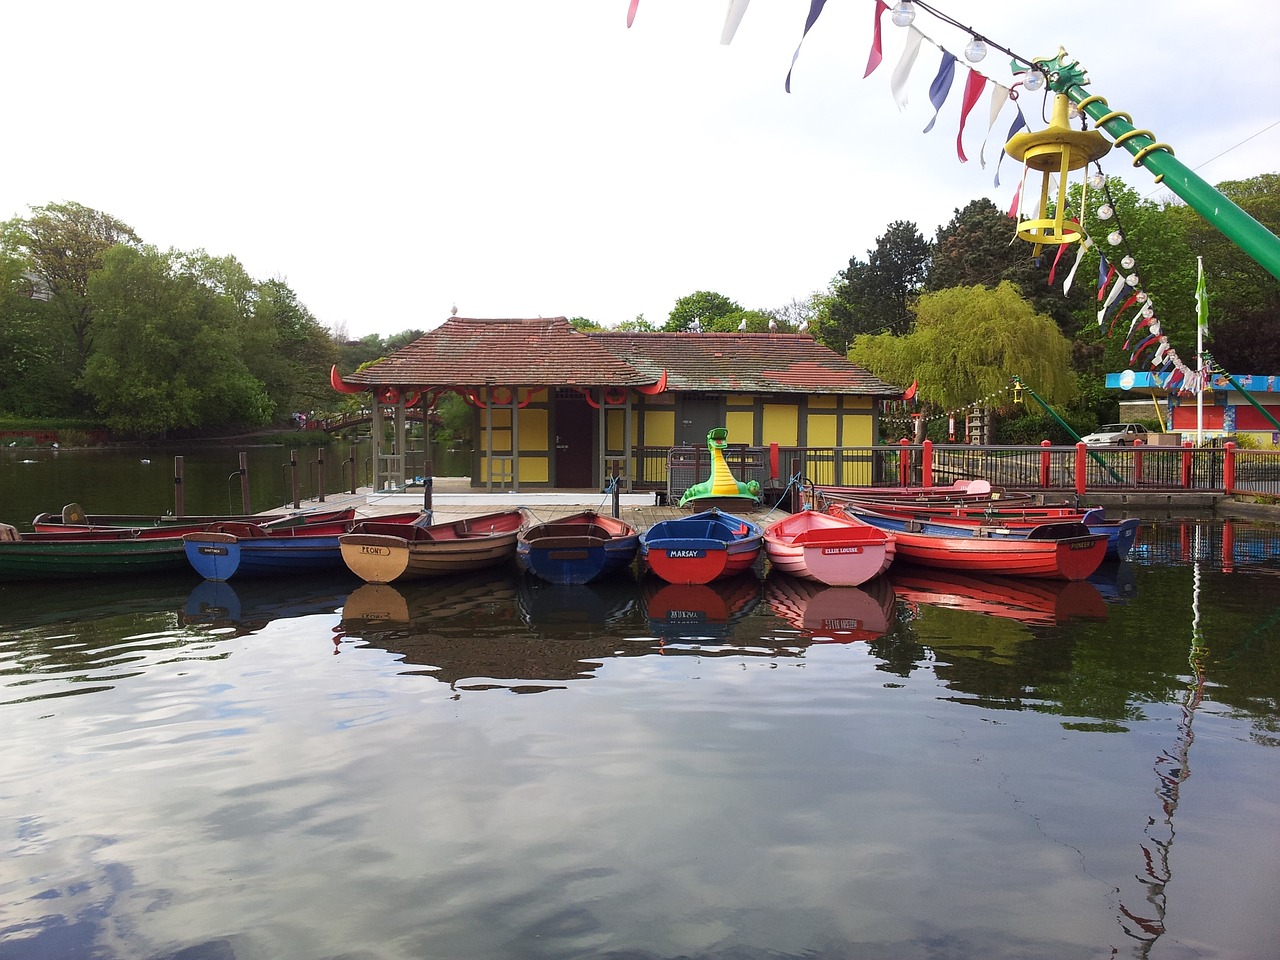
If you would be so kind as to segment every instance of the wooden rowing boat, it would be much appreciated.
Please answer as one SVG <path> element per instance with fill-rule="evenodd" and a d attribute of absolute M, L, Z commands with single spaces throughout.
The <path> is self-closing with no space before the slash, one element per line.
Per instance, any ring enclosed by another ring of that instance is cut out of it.
<path fill-rule="evenodd" d="M 884 572 L 893 560 L 895 546 L 893 536 L 887 532 L 842 516 L 810 510 L 805 510 L 783 517 L 763 528 L 764 547 L 773 569 L 781 573 L 834 586 L 856 586 Z"/>
<path fill-rule="evenodd" d="M 369 583 L 394 583 L 471 571 L 499 565 L 515 557 L 517 535 L 525 519 L 520 509 L 425 526 L 387 524 L 376 521 L 361 522 L 339 540 L 341 557 L 349 569 Z"/>
<path fill-rule="evenodd" d="M 962 527 L 879 514 L 846 505 L 833 505 L 829 509 L 893 533 L 896 541 L 895 560 L 952 570 L 1013 576 L 1055 578 L 1069 580 L 1083 580 L 1095 571 L 1105 558 L 1107 534 L 1093 534 L 1081 523 L 1045 523 L 1029 530 L 994 527 Z"/>
<path fill-rule="evenodd" d="M 763 531 L 759 525 L 738 516 L 714 508 L 696 514 L 659 521 L 640 537 L 640 551 L 650 570 L 668 583 L 703 584 L 750 570 L 762 550 Z"/>
<path fill-rule="evenodd" d="M 620 519 L 589 510 L 547 522 L 527 521 L 518 534 L 516 552 L 517 563 L 522 571 L 556 584 L 582 584 L 623 571 L 633 562 L 639 548 L 639 534 L 634 526 Z"/>
<path fill-rule="evenodd" d="M 340 537 L 353 529 L 352 520 L 346 520 L 271 528 L 243 522 L 221 522 L 202 530 L 182 534 L 185 556 L 192 567 L 205 579 L 214 581 L 241 580 L 252 577 L 346 571 L 340 547 Z M 418 511 L 379 517 L 379 523 L 389 525 L 404 525 L 413 523 L 428 515 Z"/>
<path fill-rule="evenodd" d="M 32 520 L 32 527 L 35 532 L 48 533 L 63 533 L 123 528 L 140 530 L 143 535 L 170 536 L 205 528 L 214 523 L 223 522 L 241 522 L 272 526 L 299 524 L 326 523 L 355 518 L 355 510 L 351 507 L 328 510 L 312 510 L 253 515 L 190 515 L 186 516 L 154 515 L 86 514 L 77 503 L 65 505 L 61 513 L 40 513 Z"/>

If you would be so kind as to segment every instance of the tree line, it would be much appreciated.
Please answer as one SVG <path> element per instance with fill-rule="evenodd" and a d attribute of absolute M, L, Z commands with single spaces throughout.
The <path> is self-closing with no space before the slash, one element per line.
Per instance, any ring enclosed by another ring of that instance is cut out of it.
<path fill-rule="evenodd" d="M 1128 255 L 1170 342 L 1189 365 L 1195 362 L 1197 256 L 1204 259 L 1211 305 L 1209 345 L 1217 365 L 1234 373 L 1280 373 L 1280 283 L 1186 205 L 1144 196 L 1115 177 L 1105 187 L 1112 211 L 1106 222 L 1098 218 L 1096 198 L 1084 205 L 1080 186 L 1072 187 L 1071 209 L 1088 209 L 1084 227 L 1097 244 L 1083 256 L 1070 291 L 1062 289 L 1077 248 L 1046 248 L 1036 258 L 1029 243 L 1014 238 L 1014 222 L 988 199 L 972 200 L 927 240 L 916 223 L 889 223 L 864 258 L 854 255 L 824 289 L 777 307 L 748 309 L 722 293 L 701 290 L 679 299 L 661 326 L 638 317 L 620 327 L 640 331 L 802 331 L 891 383 L 919 383 L 918 401 L 936 410 L 960 407 L 1003 388 L 1017 375 L 1044 398 L 1089 420 L 1113 418 L 1116 398 L 1104 389 L 1105 373 L 1143 367 L 1151 353 L 1135 357 L 1126 342 L 1133 311 L 1097 322 L 1099 249 L 1114 263 Z M 119 219 L 76 203 L 47 204 L 0 225 L 0 416 L 92 418 L 122 433 L 150 436 L 287 422 L 291 411 L 332 410 L 343 403 L 328 387 L 328 370 L 335 361 L 345 374 L 421 337 L 422 329 L 349 340 L 323 326 L 282 279 L 254 280 L 233 256 L 156 249 Z M 1218 189 L 1273 232 L 1280 229 L 1280 174 L 1218 184 Z M 1122 230 L 1124 247 L 1110 248 L 1103 238 Z M 570 320 L 579 329 L 599 328 L 589 317 Z"/>

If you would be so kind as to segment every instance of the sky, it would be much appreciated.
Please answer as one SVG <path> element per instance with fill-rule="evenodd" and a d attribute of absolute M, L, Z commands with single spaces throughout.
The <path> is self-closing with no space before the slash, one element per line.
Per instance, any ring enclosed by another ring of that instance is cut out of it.
<path fill-rule="evenodd" d="M 7 146 L 0 161 L 0 218 L 27 215 L 31 206 L 72 200 L 113 215 L 157 247 L 235 256 L 258 280 L 283 278 L 323 325 L 352 337 L 433 329 L 454 311 L 471 318 L 582 316 L 608 326 L 640 317 L 661 326 L 679 297 L 709 289 L 752 309 L 777 309 L 825 288 L 854 255 L 864 260 L 890 222 L 907 219 L 929 238 L 971 200 L 985 195 L 1007 210 L 1020 172 L 1006 157 L 994 186 L 995 162 L 1015 108 L 1006 104 L 986 142 L 990 100 L 984 92 L 963 130 L 967 164 L 957 159 L 963 67 L 932 131 L 922 132 L 934 112 L 927 93 L 941 54 L 926 42 L 906 82 L 907 106 L 899 110 L 889 84 L 907 33 L 883 17 L 883 64 L 866 79 L 875 0 L 830 0 L 801 45 L 810 0 L 751 0 L 730 45 L 721 44 L 727 0 L 640 0 L 630 29 L 627 0 L 424 0 L 420 3 L 168 2 L 54 2 L 11 5 L 6 12 Z M 1062 46 L 1088 70 L 1091 90 L 1175 149 L 1177 157 L 1212 184 L 1280 171 L 1280 4 L 1220 5 L 1197 0 L 1138 0 L 1066 7 L 1018 0 L 937 0 L 933 7 L 1023 58 L 1049 56 Z M 1170 196 L 1118 149 L 1102 167 L 1153 199 Z M 968 37 L 920 10 L 914 26 L 960 56 Z M 976 68 L 996 82 L 1012 83 L 1007 57 L 994 50 Z M 1041 94 L 1020 100 L 1032 130 L 1044 126 Z M 783 83 L 799 44 L 788 94 Z"/>

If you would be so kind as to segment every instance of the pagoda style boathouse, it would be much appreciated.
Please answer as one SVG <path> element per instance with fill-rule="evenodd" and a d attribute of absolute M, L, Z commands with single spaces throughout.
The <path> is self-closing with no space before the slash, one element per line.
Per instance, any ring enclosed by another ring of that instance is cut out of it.
<path fill-rule="evenodd" d="M 747 447 L 872 447 L 876 441 L 879 400 L 902 397 L 902 390 L 879 379 L 805 335 L 765 333 L 633 333 L 575 330 L 564 317 L 528 319 L 470 319 L 455 316 L 418 340 L 358 372 L 332 378 L 335 390 L 372 395 L 373 489 L 404 489 L 413 476 L 406 458 L 406 411 L 419 404 L 429 408 L 442 393 L 458 392 L 473 409 L 475 445 L 470 472 L 473 488 L 513 490 L 601 487 L 615 476 L 624 490 L 666 484 L 667 452 L 681 447 L 705 451 L 708 431 L 726 426 L 732 445 Z"/>

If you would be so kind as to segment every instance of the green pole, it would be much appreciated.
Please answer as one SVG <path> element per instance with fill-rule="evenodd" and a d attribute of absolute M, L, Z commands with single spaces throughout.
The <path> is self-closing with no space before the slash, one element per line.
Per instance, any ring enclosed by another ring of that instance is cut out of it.
<path fill-rule="evenodd" d="M 1013 380 L 1016 387 L 1025 391 L 1071 435 L 1077 443 L 1083 442 L 1081 438 L 1067 422 L 1062 418 L 1041 398 L 1030 388 L 1025 386 L 1016 375 Z M 1105 461 L 1097 451 L 1090 449 L 1087 452 L 1098 465 L 1109 473 L 1114 481 L 1118 483 L 1123 482 L 1123 478 Z"/>
<path fill-rule="evenodd" d="M 1219 372 L 1231 386 L 1235 389 L 1280 432 L 1280 422 L 1255 400 L 1253 396 L 1240 385 L 1231 374 L 1219 369 Z M 1217 366 L 1211 356 L 1206 353 L 1204 358 L 1212 366 Z"/>
<path fill-rule="evenodd" d="M 1280 280 L 1280 239 L 1212 186 L 1175 158 L 1172 148 L 1156 140 L 1151 131 L 1135 128 L 1128 114 L 1110 108 L 1105 98 L 1090 94 L 1085 87 L 1089 79 L 1077 61 L 1068 62 L 1066 52 L 1061 49 L 1056 57 L 1038 59 L 1033 62 L 1046 72 L 1049 88 L 1065 95 L 1093 120 L 1096 126 L 1134 156 L 1134 166 L 1144 166 L 1155 175 L 1155 181 L 1167 187 L 1276 278 Z"/>

